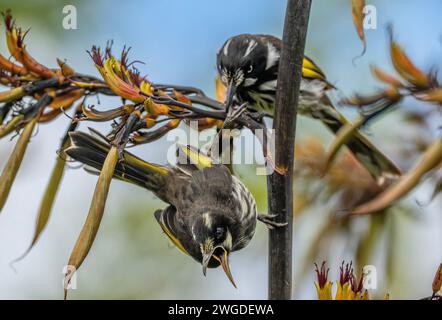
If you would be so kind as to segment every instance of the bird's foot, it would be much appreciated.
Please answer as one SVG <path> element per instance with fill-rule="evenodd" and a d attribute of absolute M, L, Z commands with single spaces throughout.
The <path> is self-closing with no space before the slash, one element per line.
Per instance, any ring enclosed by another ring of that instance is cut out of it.
<path fill-rule="evenodd" d="M 258 220 L 265 224 L 269 229 L 272 229 L 286 226 L 288 225 L 287 221 L 286 223 L 280 223 L 273 220 L 278 216 L 276 215 L 269 215 L 259 214 L 258 216 Z"/>
<path fill-rule="evenodd" d="M 227 112 L 227 113 L 223 126 L 223 128 L 228 128 L 230 124 L 234 122 L 237 118 L 241 116 L 241 115 L 247 108 L 248 104 L 246 103 L 243 104 L 237 107 L 231 107 Z"/>
<path fill-rule="evenodd" d="M 262 123 L 263 119 L 266 115 L 265 113 L 259 112 L 248 112 L 248 115 L 254 120 L 259 123 Z"/>

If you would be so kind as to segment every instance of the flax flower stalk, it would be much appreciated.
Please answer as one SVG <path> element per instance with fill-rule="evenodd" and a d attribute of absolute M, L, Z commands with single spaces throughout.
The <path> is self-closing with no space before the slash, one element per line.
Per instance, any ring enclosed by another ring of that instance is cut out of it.
<path fill-rule="evenodd" d="M 103 215 L 106 201 L 114 171 L 118 160 L 118 149 L 114 145 L 110 150 L 105 160 L 96 185 L 88 215 L 75 245 L 71 253 L 68 264 L 72 268 L 69 270 L 76 270 L 79 268 L 89 252 L 95 238 Z M 73 273 L 68 273 L 65 278 L 65 288 L 68 283 Z M 65 289 L 65 300 L 67 295 L 67 290 Z"/>
<path fill-rule="evenodd" d="M 28 122 L 25 126 L 9 159 L 0 177 L 0 213 L 6 201 L 15 178 L 22 161 L 28 145 L 31 136 L 34 128 L 37 121 L 37 117 Z"/>
<path fill-rule="evenodd" d="M 352 210 L 351 215 L 359 215 L 368 214 L 380 211 L 388 207 L 412 190 L 420 181 L 425 174 L 440 165 L 442 160 L 442 139 L 437 139 L 426 151 L 415 166 L 394 185 L 382 193 L 372 200 L 363 204 Z"/>
<path fill-rule="evenodd" d="M 52 208 L 62 179 L 63 178 L 66 161 L 66 156 L 65 150 L 69 147 L 70 143 L 68 139 L 64 144 L 64 145 L 57 157 L 55 165 L 53 169 L 48 183 L 46 187 L 44 195 L 38 211 L 34 233 L 32 240 L 29 246 L 23 254 L 18 258 L 13 261 L 14 262 L 20 261 L 22 259 L 29 253 L 34 246 L 38 240 L 41 234 L 45 228 L 50 217 Z"/>
<path fill-rule="evenodd" d="M 26 93 L 23 87 L 16 87 L 18 88 L 14 88 L 7 91 L 0 92 L 0 102 L 4 103 L 9 102 L 11 102 L 19 99 L 23 97 Z"/>
<path fill-rule="evenodd" d="M 51 175 L 41 202 L 37 216 L 36 223 L 34 231 L 34 235 L 30 244 L 26 251 L 18 258 L 12 262 L 16 262 L 24 258 L 30 251 L 38 240 L 41 234 L 45 228 L 49 220 L 51 213 L 61 181 L 63 177 L 65 168 L 67 155 L 65 151 L 70 145 L 69 133 L 75 131 L 78 126 L 78 122 L 71 122 L 62 138 L 58 154 L 56 160 L 55 166 L 53 167 Z M 75 115 L 79 114 L 81 111 L 81 103 L 77 108 Z"/>
<path fill-rule="evenodd" d="M 69 145 L 68 143 L 60 152 L 57 157 L 55 165 L 52 171 L 51 176 L 49 181 L 42 201 L 39 208 L 38 217 L 34 236 L 31 244 L 29 250 L 35 244 L 46 225 L 50 215 L 59 186 L 63 176 L 66 160 L 66 155 L 65 150 Z"/>
<path fill-rule="evenodd" d="M 365 120 L 362 116 L 354 124 L 348 123 L 339 130 L 335 138 L 330 147 L 326 157 L 325 166 L 324 172 L 327 172 L 329 168 L 336 156 L 341 147 L 347 143 L 357 131 L 361 126 Z"/>
<path fill-rule="evenodd" d="M 11 119 L 9 122 L 3 125 L 0 125 L 0 139 L 6 136 L 10 133 L 14 131 L 17 127 L 16 125 L 18 124 L 24 119 L 24 115 L 20 114 Z"/>

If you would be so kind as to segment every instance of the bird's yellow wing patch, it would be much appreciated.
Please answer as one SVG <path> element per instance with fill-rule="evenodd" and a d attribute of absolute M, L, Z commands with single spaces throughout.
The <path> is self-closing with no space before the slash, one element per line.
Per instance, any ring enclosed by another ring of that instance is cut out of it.
<path fill-rule="evenodd" d="M 179 151 L 180 151 L 186 156 L 187 160 L 189 160 L 191 164 L 193 164 L 199 168 L 197 169 L 202 169 L 212 167 L 212 159 L 209 157 L 203 154 L 197 150 L 189 146 L 178 145 Z"/>
<path fill-rule="evenodd" d="M 166 175 L 168 174 L 170 170 L 166 167 L 159 165 L 153 164 L 145 161 L 129 153 L 125 153 L 124 156 L 127 163 L 133 166 L 142 170 L 142 172 L 157 173 L 161 174 L 162 175 Z"/>
<path fill-rule="evenodd" d="M 174 245 L 184 253 L 187 255 L 190 255 L 181 243 L 174 235 L 171 230 L 170 230 L 160 221 L 158 221 L 162 229 L 172 242 Z"/>
<path fill-rule="evenodd" d="M 306 57 L 304 57 L 302 67 L 302 73 L 303 77 L 314 79 L 319 79 L 326 80 L 325 74 L 322 71 L 310 58 Z"/>

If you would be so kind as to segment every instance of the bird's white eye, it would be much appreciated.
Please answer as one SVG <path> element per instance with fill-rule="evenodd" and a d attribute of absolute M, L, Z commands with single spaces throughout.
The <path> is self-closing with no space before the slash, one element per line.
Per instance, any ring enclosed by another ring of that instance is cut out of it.
<path fill-rule="evenodd" d="M 246 71 L 249 73 L 253 71 L 253 65 L 250 65 L 248 70 Z"/>

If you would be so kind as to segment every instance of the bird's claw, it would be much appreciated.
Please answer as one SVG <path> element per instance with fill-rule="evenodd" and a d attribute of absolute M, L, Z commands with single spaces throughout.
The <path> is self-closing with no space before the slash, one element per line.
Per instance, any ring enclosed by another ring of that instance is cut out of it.
<path fill-rule="evenodd" d="M 245 103 L 235 108 L 231 107 L 227 112 L 223 127 L 227 127 L 237 119 L 247 108 L 247 103 Z"/>
<path fill-rule="evenodd" d="M 279 215 L 273 214 L 274 215 L 269 215 L 259 214 L 258 216 L 258 220 L 265 224 L 268 227 L 266 228 L 272 229 L 287 226 L 288 224 L 287 222 L 283 223 L 280 223 L 273 220 Z"/>
<path fill-rule="evenodd" d="M 251 110 L 248 114 L 252 119 L 259 123 L 260 123 L 264 120 L 263 119 L 266 115 L 265 113 L 259 112 L 251 112 Z"/>

